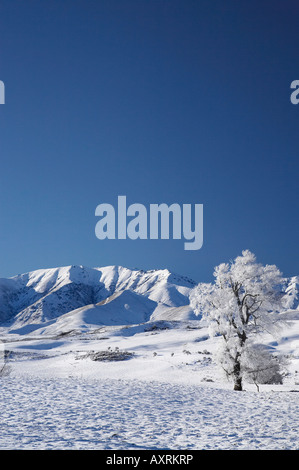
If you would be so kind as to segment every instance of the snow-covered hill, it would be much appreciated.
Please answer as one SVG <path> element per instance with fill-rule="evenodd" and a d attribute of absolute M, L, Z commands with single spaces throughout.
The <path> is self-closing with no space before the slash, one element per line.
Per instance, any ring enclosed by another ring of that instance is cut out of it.
<path fill-rule="evenodd" d="M 282 288 L 285 293 L 285 311 L 280 314 L 288 323 L 274 338 L 266 333 L 258 340 L 274 353 L 286 359 L 282 385 L 263 384 L 258 394 L 254 384 L 246 383 L 247 395 L 234 391 L 216 361 L 220 337 L 211 338 L 204 320 L 194 315 L 189 302 L 196 283 L 182 276 L 172 274 L 167 270 L 145 271 L 114 266 L 93 269 L 80 266 L 73 266 L 34 271 L 7 279 L 0 279 L 0 345 L 5 366 L 0 376 L 0 383 L 3 397 L 1 401 L 2 431 L 0 449 L 12 448 L 83 449 L 185 448 L 226 449 L 295 449 L 299 447 L 296 432 L 298 425 L 298 396 L 299 386 L 299 338 L 298 277 L 286 279 Z"/>
<path fill-rule="evenodd" d="M 80 266 L 68 266 L 58 268 L 42 269 L 19 275 L 6 279 L 0 279 L 0 324 L 11 329 L 18 329 L 26 327 L 26 331 L 57 322 L 57 328 L 64 328 L 69 329 L 100 325 L 123 325 L 141 323 L 151 320 L 184 320 L 196 318 L 189 304 L 191 293 L 197 283 L 186 277 L 173 274 L 166 269 L 145 271 L 117 266 L 110 266 L 98 268 L 91 268 Z M 299 277 L 286 278 L 284 286 L 286 309 L 299 309 Z"/>
<path fill-rule="evenodd" d="M 287 309 L 299 309 L 299 276 L 295 276 L 285 280 L 285 284 L 284 289 L 286 294 L 285 295 L 285 305 Z"/>
<path fill-rule="evenodd" d="M 20 328 L 26 325 L 40 325 L 59 318 L 68 314 L 69 321 L 72 311 L 77 319 L 79 314 L 89 323 L 100 324 L 120 324 L 137 323 L 148 321 L 153 314 L 156 319 L 162 319 L 171 308 L 171 318 L 192 316 L 192 310 L 188 308 L 190 292 L 195 287 L 195 282 L 183 276 L 177 276 L 166 270 L 155 270 L 151 271 L 133 270 L 118 266 L 111 266 L 100 268 L 89 268 L 81 266 L 70 266 L 58 268 L 43 269 L 15 276 L 9 279 L 0 279 L 0 323 Z M 180 308 L 176 313 L 175 308 Z"/>

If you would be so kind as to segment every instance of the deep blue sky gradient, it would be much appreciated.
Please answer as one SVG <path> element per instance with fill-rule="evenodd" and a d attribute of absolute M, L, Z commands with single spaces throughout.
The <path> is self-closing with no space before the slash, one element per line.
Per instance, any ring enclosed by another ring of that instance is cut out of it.
<path fill-rule="evenodd" d="M 299 225 L 298 220 L 298 153 L 299 107 L 290 103 L 290 83 L 299 77 L 298 44 L 299 7 L 296 1 L 174 0 L 73 0 L 29 1 L 0 0 L 0 78 L 6 85 L 6 104 L 0 107 L 0 276 L 5 277 L 40 268 L 77 264 L 100 266 L 115 264 L 145 269 L 166 268 L 201 281 L 210 281 L 215 266 L 240 254 L 243 249 L 251 249 L 262 263 L 276 264 L 286 276 L 299 275 L 298 256 Z M 95 236 L 95 207 L 104 201 L 116 205 L 117 195 L 126 195 L 129 203 L 204 203 L 204 245 L 200 251 L 183 251 L 183 240 L 114 240 L 99 241 Z"/>

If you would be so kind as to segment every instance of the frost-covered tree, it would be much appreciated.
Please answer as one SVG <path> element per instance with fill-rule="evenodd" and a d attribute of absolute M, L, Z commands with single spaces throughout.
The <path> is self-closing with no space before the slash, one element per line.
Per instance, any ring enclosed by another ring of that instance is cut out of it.
<path fill-rule="evenodd" d="M 282 280 L 281 273 L 275 265 L 268 265 L 264 266 L 256 262 L 256 256 L 248 250 L 244 250 L 236 259 L 229 263 L 223 263 L 216 267 L 214 273 L 215 281 L 211 284 L 201 284 L 195 289 L 191 304 L 195 311 L 203 315 L 208 321 L 211 335 L 221 335 L 223 339 L 223 348 L 219 356 L 219 360 L 226 373 L 234 380 L 234 390 L 242 390 L 242 380 L 249 367 L 250 356 L 246 347 L 248 343 L 248 338 L 259 332 L 272 332 L 278 324 L 278 313 L 281 308 L 281 301 L 282 297 L 280 287 Z M 258 370 L 256 354 L 255 354 L 254 368 Z"/>
<path fill-rule="evenodd" d="M 247 342 L 241 360 L 241 368 L 242 368 L 244 377 L 250 382 L 254 383 L 259 391 L 258 384 L 282 384 L 282 379 L 281 368 L 283 364 L 284 360 L 271 354 L 269 350 L 264 345 L 258 344 L 251 344 Z"/>

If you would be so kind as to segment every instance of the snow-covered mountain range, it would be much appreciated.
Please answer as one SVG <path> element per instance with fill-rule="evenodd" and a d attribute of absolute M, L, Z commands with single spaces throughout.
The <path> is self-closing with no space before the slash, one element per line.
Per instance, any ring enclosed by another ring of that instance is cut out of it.
<path fill-rule="evenodd" d="M 115 325 L 138 324 L 151 320 L 184 320 L 196 318 L 189 304 L 191 293 L 197 284 L 192 280 L 186 277 L 173 274 L 166 269 L 145 271 L 117 266 L 111 266 L 99 268 L 89 268 L 81 266 L 69 266 L 57 268 L 42 269 L 19 275 L 6 279 L 0 279 L 0 325 L 20 329 L 31 326 L 32 331 L 40 325 L 46 326 L 56 324 L 56 328 L 85 328 L 92 325 Z M 283 288 L 285 295 L 285 304 L 287 309 L 297 309 L 299 304 L 299 276 L 286 279 Z"/>
<path fill-rule="evenodd" d="M 282 359 L 283 384 L 259 384 L 259 394 L 254 383 L 245 382 L 246 394 L 233 391 L 231 383 L 217 361 L 221 337 L 211 337 L 209 328 L 204 319 L 196 316 L 189 305 L 194 289 L 201 288 L 193 281 L 165 270 L 145 271 L 114 266 L 93 269 L 80 266 L 71 266 L 36 271 L 0 280 L 0 379 L 2 394 L 2 421 L 0 448 L 119 449 L 200 448 L 255 449 L 298 448 L 297 430 L 299 421 L 298 406 L 299 394 L 289 392 L 299 392 L 299 312 L 298 303 L 299 277 L 285 279 L 282 289 L 285 293 L 285 311 L 281 313 L 285 323 L 274 337 L 266 332 L 257 338 L 272 354 Z"/>
<path fill-rule="evenodd" d="M 61 323 L 66 314 L 69 321 L 71 315 L 79 321 L 79 316 L 81 322 L 99 324 L 128 324 L 141 323 L 147 321 L 151 318 L 160 319 L 177 319 L 188 318 L 193 315 L 189 303 L 189 296 L 196 283 L 186 277 L 174 275 L 167 270 L 154 270 L 150 271 L 134 270 L 119 266 L 111 266 L 100 268 L 89 268 L 81 266 L 69 266 L 60 268 L 42 269 L 12 277 L 8 279 L 0 279 L 0 321 L 2 325 L 20 327 L 31 324 L 36 325 L 55 321 L 59 319 Z"/>

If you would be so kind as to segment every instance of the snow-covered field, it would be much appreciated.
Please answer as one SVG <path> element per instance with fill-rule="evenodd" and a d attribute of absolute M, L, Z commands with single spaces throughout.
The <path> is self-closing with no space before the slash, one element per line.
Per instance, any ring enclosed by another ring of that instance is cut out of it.
<path fill-rule="evenodd" d="M 286 359 L 282 385 L 262 385 L 259 392 L 254 384 L 244 383 L 245 392 L 234 392 L 214 360 L 220 338 L 211 338 L 203 320 L 195 315 L 189 304 L 190 295 L 196 284 L 187 278 L 175 275 L 166 270 L 156 271 L 137 271 L 115 266 L 95 269 L 73 266 L 36 271 L 0 281 L 0 345 L 4 353 L 4 373 L 0 373 L 1 415 L 0 449 L 52 449 L 147 450 L 256 449 L 299 449 L 299 334 L 298 277 L 293 278 L 287 282 L 286 297 L 290 311 L 282 314 L 285 319 L 291 321 L 275 338 L 266 335 L 257 339 L 274 353 Z"/>
<path fill-rule="evenodd" d="M 299 360 L 293 357 L 290 367 L 291 373 L 286 376 L 284 385 L 263 385 L 258 393 L 254 385 L 245 383 L 245 392 L 232 391 L 232 384 L 227 382 L 214 362 L 213 355 L 218 342 L 208 337 L 207 330 L 197 321 L 148 323 L 123 327 L 109 326 L 85 333 L 50 337 L 7 335 L 4 345 L 9 357 L 7 364 L 10 370 L 8 375 L 0 378 L 1 396 L 1 422 L 0 449 L 152 449 L 178 449 L 182 450 L 223 449 L 299 449 L 299 389 L 296 372 Z M 122 360 L 94 361 L 90 352 L 102 352 L 119 355 L 123 350 L 134 354 Z M 282 345 L 286 352 L 286 339 Z M 287 344 L 295 346 L 293 340 Z"/>
<path fill-rule="evenodd" d="M 200 385 L 171 384 L 160 382 L 130 381 L 110 379 L 97 380 L 77 378 L 64 378 L 54 379 L 22 377 L 22 378 L 7 378 L 1 381 L 1 424 L 0 449 L 125 449 L 156 449 L 298 449 L 299 406 L 299 395 L 295 393 L 273 392 L 262 393 L 250 392 L 243 393 L 211 388 Z"/>

